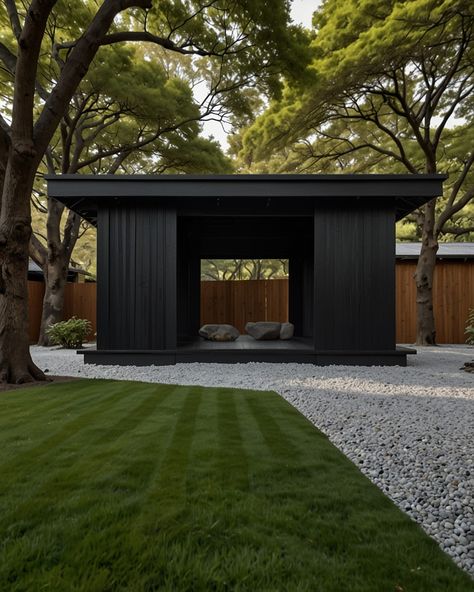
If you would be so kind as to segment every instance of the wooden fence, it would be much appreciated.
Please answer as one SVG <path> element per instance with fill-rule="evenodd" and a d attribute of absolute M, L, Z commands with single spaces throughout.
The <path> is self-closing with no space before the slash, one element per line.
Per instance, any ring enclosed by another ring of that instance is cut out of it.
<path fill-rule="evenodd" d="M 246 321 L 263 320 L 271 320 L 283 322 L 288 320 L 288 280 L 225 281 L 201 282 L 201 323 L 230 323 L 243 332 Z M 437 263 L 434 285 L 434 308 L 438 343 L 465 343 L 464 330 L 469 308 L 474 308 L 474 261 L 469 260 L 465 262 L 442 260 Z M 413 278 L 416 267 L 416 261 L 408 260 L 398 260 L 396 266 L 396 337 L 398 343 L 413 343 L 416 339 L 416 286 Z"/>
<path fill-rule="evenodd" d="M 288 317 L 288 280 L 249 280 L 245 281 L 233 281 L 201 282 L 201 323 L 231 323 L 243 332 L 246 321 L 265 320 L 286 321 Z M 469 308 L 474 308 L 474 260 L 462 261 L 440 260 L 436 266 L 434 289 L 434 308 L 437 330 L 437 343 L 465 343 L 465 324 Z M 398 260 L 396 267 L 396 299 L 397 343 L 414 343 L 416 335 L 416 291 L 413 277 L 417 262 L 410 260 Z M 96 283 L 69 283 L 66 287 L 64 318 L 76 317 L 89 319 L 93 325 L 92 336 L 96 330 Z M 38 340 L 44 284 L 40 282 L 29 282 L 30 312 L 30 338 L 32 343 Z"/>
<path fill-rule="evenodd" d="M 63 315 L 63 319 L 68 319 L 73 316 L 80 318 L 88 319 L 92 324 L 92 328 L 89 338 L 92 339 L 96 331 L 96 283 L 67 283 L 65 289 L 65 299 Z M 29 301 L 29 334 L 31 343 L 37 342 L 41 323 L 42 303 L 44 292 L 44 282 L 28 281 Z"/>
<path fill-rule="evenodd" d="M 474 308 L 474 260 L 458 261 L 444 259 L 436 263 L 433 291 L 433 301 L 438 343 L 465 343 L 465 325 L 468 314 L 469 308 Z M 408 260 L 398 260 L 396 267 L 396 301 L 397 343 L 413 343 L 416 338 L 416 286 L 413 278 L 416 267 L 416 261 Z"/>
<path fill-rule="evenodd" d="M 288 279 L 276 280 L 249 280 L 227 281 L 201 281 L 201 324 L 212 323 L 228 323 L 234 325 L 242 334 L 247 321 L 278 321 L 283 322 L 288 319 Z"/>

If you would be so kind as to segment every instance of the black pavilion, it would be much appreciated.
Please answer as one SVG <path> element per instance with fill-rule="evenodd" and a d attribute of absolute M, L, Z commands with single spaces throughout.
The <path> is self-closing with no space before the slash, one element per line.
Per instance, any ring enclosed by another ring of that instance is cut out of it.
<path fill-rule="evenodd" d="M 340 175 L 112 176 L 61 175 L 47 177 L 49 194 L 97 226 L 97 269 L 98 291 L 97 316 L 97 349 L 84 349 L 85 362 L 105 364 L 173 364 L 177 362 L 246 362 L 250 361 L 297 362 L 320 364 L 406 365 L 407 348 L 397 348 L 395 338 L 395 221 L 442 193 L 443 175 Z M 295 338 L 289 341 L 263 342 L 240 340 L 230 343 L 205 342 L 197 336 L 200 322 L 200 260 L 224 258 L 289 258 L 289 319 L 295 326 Z"/>

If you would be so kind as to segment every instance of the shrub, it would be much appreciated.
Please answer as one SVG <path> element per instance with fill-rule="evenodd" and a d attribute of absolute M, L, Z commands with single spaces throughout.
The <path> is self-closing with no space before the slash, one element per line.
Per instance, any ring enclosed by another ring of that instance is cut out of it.
<path fill-rule="evenodd" d="M 465 332 L 466 336 L 467 334 L 466 343 L 473 345 L 474 345 L 474 308 L 473 308 L 469 310 L 469 312 L 468 317 L 466 323 L 466 327 Z"/>
<path fill-rule="evenodd" d="M 66 321 L 62 321 L 54 324 L 48 328 L 47 333 L 53 345 L 60 345 L 65 348 L 72 349 L 77 349 L 82 347 L 82 344 L 86 337 L 90 332 L 92 328 L 91 322 L 85 319 L 79 319 L 73 316 L 73 317 Z"/>

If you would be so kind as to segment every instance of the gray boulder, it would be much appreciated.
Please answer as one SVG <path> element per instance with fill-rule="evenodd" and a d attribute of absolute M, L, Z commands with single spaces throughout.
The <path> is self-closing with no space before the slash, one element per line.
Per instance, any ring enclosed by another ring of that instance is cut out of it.
<path fill-rule="evenodd" d="M 281 340 L 288 340 L 294 337 L 294 325 L 291 323 L 287 322 L 281 324 L 280 335 L 281 336 L 279 336 Z"/>
<path fill-rule="evenodd" d="M 225 324 L 207 324 L 202 326 L 199 330 L 199 335 L 205 339 L 211 341 L 223 342 L 234 341 L 240 336 L 239 332 L 236 328 L 231 325 Z"/>
<path fill-rule="evenodd" d="M 273 322 L 248 322 L 245 327 L 246 332 L 250 335 L 257 340 L 275 340 L 280 338 L 281 323 Z"/>

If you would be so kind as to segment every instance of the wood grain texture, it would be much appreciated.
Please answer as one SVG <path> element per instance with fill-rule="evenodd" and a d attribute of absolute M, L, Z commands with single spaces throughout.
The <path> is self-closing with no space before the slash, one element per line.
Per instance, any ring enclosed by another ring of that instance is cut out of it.
<path fill-rule="evenodd" d="M 30 343 L 36 343 L 38 340 L 41 322 L 42 312 L 42 303 L 45 290 L 45 286 L 43 282 L 33 281 L 28 281 L 29 318 L 29 339 Z"/>
<path fill-rule="evenodd" d="M 95 283 L 68 283 L 65 287 L 65 299 L 63 313 L 63 319 L 66 320 L 74 316 L 78 318 L 89 320 L 93 325 L 87 339 L 93 341 L 97 330 L 96 325 L 96 314 L 97 292 Z"/>
<path fill-rule="evenodd" d="M 288 319 L 288 280 L 262 280 L 222 282 L 201 282 L 201 324 L 215 322 L 221 323 L 228 322 L 243 332 L 246 321 L 263 314 L 263 319 L 284 322 Z M 474 260 L 460 261 L 440 260 L 437 264 L 435 274 L 434 301 L 438 343 L 465 343 L 464 329 L 469 307 L 474 308 Z M 417 261 L 407 260 L 396 260 L 396 335 L 397 343 L 414 343 L 416 334 L 416 289 L 413 277 Z M 94 333 L 96 329 L 96 283 L 71 283 L 66 285 L 66 298 L 63 318 L 67 319 L 74 315 L 80 318 L 87 318 L 92 322 Z M 44 283 L 29 281 L 28 285 L 30 304 L 30 342 L 35 343 L 38 339 Z M 263 288 L 258 284 L 267 284 Z"/>
<path fill-rule="evenodd" d="M 235 326 L 241 333 L 245 332 L 245 322 L 267 321 L 286 322 L 288 318 L 288 280 L 284 279 L 278 280 L 269 280 L 215 281 L 201 281 L 201 324 L 214 323 L 226 323 Z"/>
<path fill-rule="evenodd" d="M 436 264 L 433 289 L 434 312 L 436 327 L 437 343 L 465 343 L 465 325 L 468 314 L 469 308 L 474 308 L 474 260 L 461 261 L 441 260 Z M 396 301 L 397 343 L 413 343 L 416 338 L 416 289 L 414 277 L 416 266 L 416 261 L 397 261 L 396 270 Z"/>

